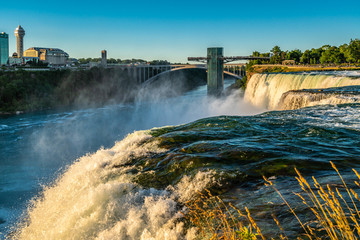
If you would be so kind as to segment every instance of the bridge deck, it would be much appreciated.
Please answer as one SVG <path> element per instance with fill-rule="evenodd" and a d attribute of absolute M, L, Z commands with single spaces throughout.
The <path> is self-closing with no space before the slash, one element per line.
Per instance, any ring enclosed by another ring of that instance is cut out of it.
<path fill-rule="evenodd" d="M 270 60 L 270 57 L 262 57 L 244 56 L 233 56 L 231 57 L 221 57 L 220 59 L 224 61 L 225 62 L 229 62 L 239 60 Z M 206 60 L 206 61 L 210 59 L 210 57 L 188 57 L 188 61 L 202 61 Z"/>

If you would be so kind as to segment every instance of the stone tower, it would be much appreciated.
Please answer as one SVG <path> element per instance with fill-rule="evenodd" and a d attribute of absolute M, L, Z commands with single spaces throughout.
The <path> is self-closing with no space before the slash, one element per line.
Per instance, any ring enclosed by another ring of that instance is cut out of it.
<path fill-rule="evenodd" d="M 21 26 L 20 24 L 15 30 L 15 35 L 17 39 L 17 53 L 19 58 L 23 57 L 23 38 L 25 35 L 25 31 Z"/>
<path fill-rule="evenodd" d="M 207 51 L 207 59 L 208 57 L 207 64 L 207 82 L 208 94 L 218 96 L 222 94 L 224 86 L 224 75 L 223 71 L 224 66 L 223 53 L 223 48 L 208 48 Z"/>
<path fill-rule="evenodd" d="M 106 50 L 102 50 L 101 53 L 101 64 L 103 67 L 107 67 L 107 51 Z"/>

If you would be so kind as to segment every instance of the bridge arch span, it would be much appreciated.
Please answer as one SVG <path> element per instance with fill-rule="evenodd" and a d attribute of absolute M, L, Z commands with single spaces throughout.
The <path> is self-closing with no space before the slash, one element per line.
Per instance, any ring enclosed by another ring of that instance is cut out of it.
<path fill-rule="evenodd" d="M 176 68 L 166 71 L 160 73 L 152 77 L 143 83 L 141 84 L 139 98 L 148 100 L 149 99 L 154 99 L 166 97 L 175 97 L 180 95 L 197 87 L 207 85 L 207 69 L 204 67 L 189 66 L 185 67 Z M 224 77 L 227 78 L 229 77 L 234 79 L 241 78 L 238 76 L 228 72 L 224 72 Z"/>
<path fill-rule="evenodd" d="M 190 65 L 190 66 L 176 68 L 162 72 L 152 77 L 145 81 L 142 85 L 145 86 L 154 82 L 155 81 L 159 80 L 161 78 L 168 77 L 168 76 L 172 77 L 172 73 L 180 71 L 186 72 L 184 71 L 192 71 L 188 69 L 197 69 L 206 73 L 207 71 L 206 67 L 202 67 L 194 66 Z M 238 79 L 242 78 L 240 76 L 230 72 L 226 71 L 224 71 L 224 78 L 231 78 Z M 205 83 L 206 85 L 206 82 Z"/>

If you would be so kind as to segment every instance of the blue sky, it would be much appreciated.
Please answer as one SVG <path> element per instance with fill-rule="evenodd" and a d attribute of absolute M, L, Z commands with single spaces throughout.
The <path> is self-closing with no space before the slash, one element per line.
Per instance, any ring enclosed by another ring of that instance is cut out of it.
<path fill-rule="evenodd" d="M 279 45 L 283 50 L 289 50 L 297 48 L 303 50 L 314 47 L 319 47 L 325 44 L 338 45 L 349 42 L 350 38 L 360 38 L 360 1 L 318 1 L 314 0 L 290 1 L 202 1 L 162 1 L 82 1 L 70 0 L 56 1 L 28 1 L 2 1 L 0 8 L 0 32 L 4 31 L 9 33 L 10 49 L 11 53 L 16 51 L 16 42 L 13 32 L 20 23 L 27 32 L 24 41 L 25 49 L 35 46 L 60 48 L 69 53 L 71 57 L 99 57 L 101 50 L 106 49 L 109 57 L 124 59 L 131 58 L 140 58 L 149 60 L 158 59 L 165 59 L 175 62 L 186 62 L 188 56 L 205 56 L 207 47 L 219 46 L 224 47 L 225 55 L 249 55 L 255 50 L 267 52 L 275 45 Z"/>

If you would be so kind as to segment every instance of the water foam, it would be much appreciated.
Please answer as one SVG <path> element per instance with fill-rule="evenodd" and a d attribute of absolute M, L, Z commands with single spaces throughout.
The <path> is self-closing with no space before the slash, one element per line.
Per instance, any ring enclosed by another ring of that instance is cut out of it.
<path fill-rule="evenodd" d="M 146 190 L 131 180 L 135 177 L 134 165 L 128 163 L 137 158 L 161 153 L 167 150 L 158 147 L 158 143 L 145 131 L 139 131 L 129 135 L 110 149 L 100 149 L 96 153 L 87 155 L 79 159 L 73 164 L 68 169 L 53 185 L 44 189 L 42 196 L 34 200 L 28 211 L 27 219 L 19 224 L 12 238 L 29 240 L 36 239 L 157 239 L 194 239 L 196 235 L 196 229 L 185 229 L 182 221 L 178 201 L 183 202 L 194 196 L 195 192 L 204 190 L 214 179 L 214 172 L 198 172 L 194 177 L 184 176 L 177 185 L 161 190 L 151 188 Z"/>
<path fill-rule="evenodd" d="M 177 195 L 180 202 L 184 203 L 190 200 L 192 200 L 197 192 L 201 192 L 210 186 L 216 183 L 215 174 L 217 173 L 213 170 L 209 170 L 211 171 L 203 172 L 199 172 L 192 178 L 188 176 L 185 175 L 176 186 L 175 188 L 175 192 Z"/>
<path fill-rule="evenodd" d="M 304 92 L 298 92 L 290 91 L 283 94 L 281 98 L 280 102 L 277 109 L 286 110 L 291 110 L 300 108 L 313 106 L 320 105 L 333 105 L 351 103 L 360 103 L 360 94 L 358 95 L 343 94 L 335 93 L 317 93 L 302 91 Z"/>
<path fill-rule="evenodd" d="M 333 106 L 330 108 L 326 106 L 317 106 L 307 110 L 312 112 L 308 118 L 312 120 L 307 122 L 307 125 L 318 126 L 326 128 L 342 128 L 356 131 L 360 131 L 360 118 L 359 103 L 351 106 Z"/>
<path fill-rule="evenodd" d="M 284 93 L 291 90 L 310 89 L 315 89 L 347 86 L 360 85 L 360 78 L 349 77 L 347 76 L 323 74 L 307 74 L 256 74 L 252 76 L 248 83 L 244 96 L 245 100 L 259 107 L 264 107 L 271 110 L 278 109 L 281 98 Z"/>

